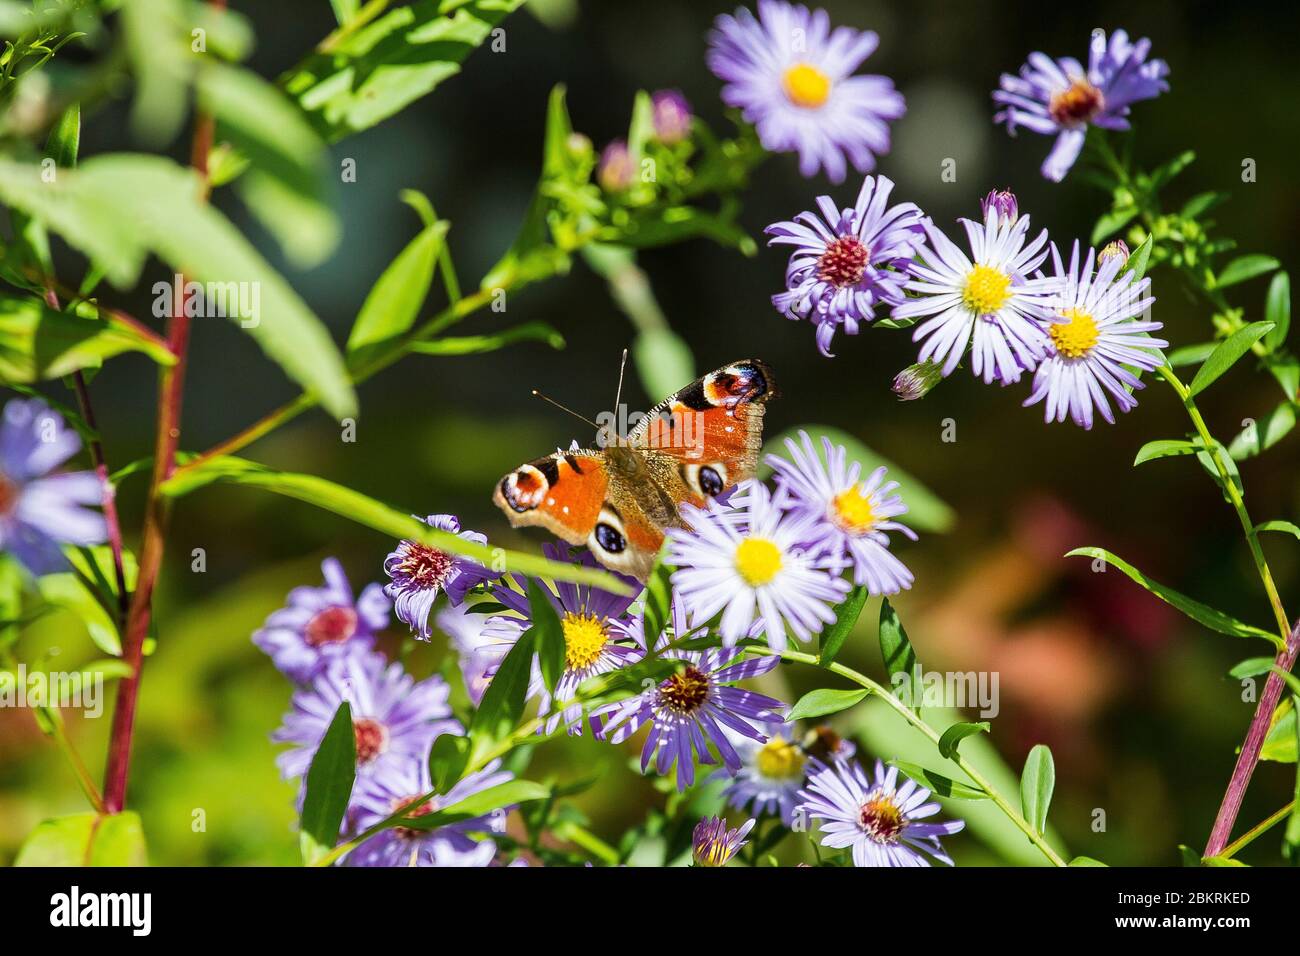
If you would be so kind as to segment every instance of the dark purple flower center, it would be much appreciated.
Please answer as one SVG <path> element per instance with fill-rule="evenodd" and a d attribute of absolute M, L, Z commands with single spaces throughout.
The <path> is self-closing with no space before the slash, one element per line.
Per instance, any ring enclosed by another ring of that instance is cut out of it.
<path fill-rule="evenodd" d="M 394 570 L 409 579 L 410 583 L 421 589 L 430 589 L 443 586 L 449 576 L 453 566 L 453 557 L 447 553 L 429 546 L 407 541 L 403 543 L 402 559 L 398 562 Z"/>
<path fill-rule="evenodd" d="M 304 630 L 304 639 L 309 646 L 315 647 L 346 642 L 357 632 L 358 617 L 356 611 L 350 607 L 332 606 L 319 612 L 309 620 Z"/>
<path fill-rule="evenodd" d="M 420 817 L 433 813 L 435 808 L 433 800 L 428 800 L 415 806 L 424 795 L 419 793 L 405 798 L 395 799 L 392 803 L 392 812 L 405 811 L 406 817 Z M 393 828 L 397 836 L 406 839 L 414 839 L 428 833 L 430 831 L 409 827 L 398 826 Z"/>
<path fill-rule="evenodd" d="M 1085 79 L 1076 77 L 1068 89 L 1053 94 L 1049 103 L 1049 115 L 1058 125 L 1069 128 L 1078 127 L 1090 121 L 1101 112 L 1104 106 L 1104 97 L 1101 91 Z"/>
<path fill-rule="evenodd" d="M 855 236 L 843 236 L 832 241 L 818 261 L 818 278 L 841 288 L 854 285 L 860 282 L 863 276 L 869 255 L 867 247 Z"/>
<path fill-rule="evenodd" d="M 387 749 L 388 741 L 388 732 L 386 727 L 381 723 L 370 718 L 355 718 L 354 723 L 354 731 L 357 765 L 363 765 L 372 761 Z"/>
<path fill-rule="evenodd" d="M 14 509 L 19 497 L 19 487 L 9 480 L 2 474 L 0 474 L 0 515 L 7 515 Z"/>
<path fill-rule="evenodd" d="M 660 702 L 673 712 L 684 715 L 692 714 L 700 708 L 708 697 L 709 685 L 709 677 L 694 667 L 689 665 L 682 672 L 672 675 L 660 684 L 658 691 Z"/>
<path fill-rule="evenodd" d="M 869 836 L 877 843 L 895 843 L 906 825 L 901 811 L 892 798 L 892 794 L 885 794 L 880 791 L 874 791 L 862 805 L 859 812 L 859 823 Z"/>

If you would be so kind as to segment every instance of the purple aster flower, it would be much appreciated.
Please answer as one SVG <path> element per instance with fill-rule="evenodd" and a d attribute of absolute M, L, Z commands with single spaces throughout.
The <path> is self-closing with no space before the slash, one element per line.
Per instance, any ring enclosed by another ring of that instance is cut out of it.
<path fill-rule="evenodd" d="M 667 89 L 655 92 L 652 97 L 653 121 L 656 138 L 665 145 L 673 145 L 690 137 L 693 119 L 691 105 L 679 90 Z"/>
<path fill-rule="evenodd" d="M 281 727 L 272 734 L 272 740 L 295 745 L 276 759 L 285 780 L 304 776 L 341 702 L 350 702 L 355 737 L 358 785 L 368 779 L 383 783 L 390 775 L 403 773 L 411 763 L 425 763 L 434 738 L 443 733 L 463 733 L 461 726 L 451 715 L 448 684 L 437 674 L 418 683 L 397 663 L 389 664 L 381 654 L 366 652 L 331 659 L 310 684 L 295 693 Z"/>
<path fill-rule="evenodd" d="M 847 582 L 838 576 L 839 564 L 807 547 L 806 520 L 787 512 L 788 494 L 780 487 L 774 496 L 760 482 L 745 482 L 725 506 L 711 500 L 706 510 L 683 505 L 683 516 L 690 529 L 669 529 L 669 562 L 677 568 L 670 579 L 677 599 L 686 609 L 692 626 L 702 626 L 721 612 L 720 632 L 724 645 L 731 646 L 743 638 L 763 634 L 772 649 L 782 650 L 787 644 L 787 629 L 804 643 L 835 619 L 833 608 L 851 589 Z"/>
<path fill-rule="evenodd" d="M 1040 52 L 1032 53 L 1018 76 L 1003 74 L 992 99 L 1004 108 L 994 116 L 995 122 L 1004 122 L 1012 135 L 1020 125 L 1040 134 L 1057 136 L 1056 143 L 1042 166 L 1042 174 L 1049 180 L 1061 182 L 1077 159 L 1090 125 L 1113 130 L 1128 130 L 1130 125 L 1127 119 L 1132 102 L 1153 98 L 1168 89 L 1168 66 L 1162 59 L 1147 61 L 1151 43 L 1146 37 L 1133 44 L 1124 30 L 1115 30 L 1108 39 L 1103 30 L 1093 31 L 1087 70 L 1073 57 L 1053 59 Z"/>
<path fill-rule="evenodd" d="M 890 387 L 900 401 L 911 401 L 921 399 L 943 379 L 942 366 L 930 359 L 925 362 L 916 363 L 899 372 Z"/>
<path fill-rule="evenodd" d="M 910 268 L 913 278 L 905 287 L 918 295 L 893 309 L 895 319 L 929 317 L 914 330 L 914 341 L 924 341 L 917 360 L 942 362 L 944 377 L 951 375 L 971 344 L 972 371 L 987 384 L 997 378 L 1005 385 L 1019 380 L 1023 370 L 1032 370 L 1046 350 L 1046 339 L 1039 320 L 1045 315 L 1058 281 L 1051 278 L 1025 278 L 1046 259 L 1048 235 L 1044 229 L 1033 242 L 1026 244 L 1029 216 L 1021 216 L 1014 221 L 1004 220 L 994 207 L 983 224 L 961 218 L 971 249 L 970 258 L 927 219 L 923 224 L 929 243 L 920 249 Z"/>
<path fill-rule="evenodd" d="M 869 779 L 856 761 L 838 760 L 829 765 L 815 761 L 811 762 L 807 788 L 803 792 L 799 812 L 821 821 L 822 845 L 836 849 L 851 848 L 854 866 L 929 866 L 930 862 L 920 851 L 924 851 L 940 861 L 952 865 L 952 860 L 943 851 L 938 838 L 959 832 L 965 825 L 960 820 L 937 823 L 917 822 L 940 811 L 938 802 L 928 802 L 931 793 L 908 778 L 898 787 L 898 769 L 891 767 L 887 770 L 877 761 L 873 780 Z"/>
<path fill-rule="evenodd" d="M 434 547 L 404 539 L 385 559 L 383 567 L 391 581 L 383 590 L 394 601 L 397 618 L 410 627 L 417 639 L 428 641 L 430 637 L 429 615 L 438 594 L 444 590 L 453 605 L 461 603 L 468 591 L 477 585 L 501 576 L 475 559 L 446 552 Z M 449 514 L 436 514 L 419 520 L 436 529 L 452 533 L 469 542 L 482 545 L 487 543 L 485 536 L 479 532 L 461 531 L 459 519 Z"/>
<path fill-rule="evenodd" d="M 924 241 L 921 210 L 914 203 L 886 204 L 895 183 L 883 176 L 865 178 L 854 207 L 837 211 L 829 195 L 816 199 L 821 213 L 803 212 L 792 221 L 773 223 L 764 231 L 773 237 L 768 245 L 784 244 L 794 246 L 785 276 L 786 291 L 771 297 L 775 308 L 792 320 L 807 319 L 815 323 L 818 348 L 830 357 L 829 345 L 836 330 L 842 325 L 847 335 L 857 335 L 860 322 L 874 321 L 877 305 L 898 306 L 905 300 L 903 288 L 907 278 L 907 267 L 917 247 Z"/>
<path fill-rule="evenodd" d="M 722 794 L 728 805 L 741 810 L 747 810 L 756 816 L 779 815 L 785 827 L 791 827 L 805 777 L 804 769 L 806 757 L 801 747 L 793 742 L 794 726 L 789 723 L 771 726 L 769 737 L 764 743 L 732 733 L 727 734 L 743 764 Z M 715 776 L 722 776 L 725 771 L 719 771 Z"/>
<path fill-rule="evenodd" d="M 269 615 L 264 625 L 252 635 L 253 642 L 271 657 L 276 667 L 297 684 L 307 683 L 332 658 L 357 651 L 370 651 L 374 644 L 374 634 L 388 626 L 391 604 L 379 584 L 369 584 L 356 600 L 340 561 L 331 557 L 322 562 L 323 587 L 298 587 L 289 593 L 285 606 Z"/>
<path fill-rule="evenodd" d="M 798 441 L 786 439 L 790 460 L 769 454 L 765 460 L 775 471 L 776 481 L 788 490 L 794 512 L 805 516 L 811 528 L 804 534 L 816 554 L 824 554 L 836 562 L 852 562 L 855 584 L 868 587 L 871 594 L 893 594 L 910 587 L 914 579 L 910 571 L 888 550 L 889 540 L 886 532 L 896 531 L 916 541 L 915 532 L 894 519 L 907 512 L 894 481 L 885 482 L 886 467 L 878 467 L 862 481 L 860 462 L 847 460 L 847 449 L 822 436 L 822 454 L 818 454 L 808 433 L 800 431 Z"/>
<path fill-rule="evenodd" d="M 538 659 L 534 658 L 529 696 L 540 698 L 540 713 L 550 715 L 541 732 L 552 733 L 562 719 L 571 735 L 583 733 L 582 706 L 576 703 L 566 706 L 586 679 L 633 664 L 644 656 L 644 650 L 636 645 L 627 611 L 634 598 L 627 595 L 617 595 L 589 585 L 560 582 L 553 588 L 542 580 L 534 581 L 559 616 L 565 643 L 565 666 L 553 696 L 545 687 Z M 510 612 L 494 616 L 484 636 L 489 648 L 484 653 L 492 653 L 492 641 L 499 652 L 497 661 L 532 623 L 532 613 L 527 594 L 528 578 L 518 575 L 511 576 L 517 588 L 499 587 L 492 594 Z M 566 543 L 543 544 L 543 553 L 548 560 L 598 567 L 595 557 L 585 551 L 574 552 Z M 629 588 L 629 595 L 635 595 L 642 586 L 633 578 L 617 575 Z"/>
<path fill-rule="evenodd" d="M 59 545 L 88 546 L 106 541 L 107 527 L 103 515 L 84 506 L 101 504 L 103 491 L 98 476 L 90 471 L 49 474 L 81 449 L 81 437 L 40 399 L 14 399 L 5 404 L 0 429 L 0 551 L 9 552 L 34 575 L 52 573 L 68 566 Z"/>
<path fill-rule="evenodd" d="M 728 829 L 726 818 L 713 816 L 702 819 L 693 830 L 693 858 L 696 865 L 706 867 L 724 867 L 747 842 L 745 838 L 757 822 L 752 818 L 738 828 Z"/>
<path fill-rule="evenodd" d="M 614 193 L 624 191 L 632 185 L 636 171 L 627 143 L 622 138 L 610 142 L 602 151 L 597 170 L 597 181 L 606 192 Z"/>
<path fill-rule="evenodd" d="M 1094 273 L 1094 251 L 1090 249 L 1080 269 L 1079 245 L 1076 241 L 1067 273 L 1055 245 L 1052 250 L 1056 272 L 1064 281 L 1053 317 L 1047 321 L 1048 355 L 1038 367 L 1026 406 L 1045 400 L 1045 421 L 1063 421 L 1068 413 L 1075 423 L 1090 430 L 1095 409 L 1108 424 L 1115 420 L 1105 393 L 1110 393 L 1121 412 L 1129 411 L 1138 404 L 1132 392 L 1143 387 L 1137 374 L 1160 367 L 1165 360 L 1160 350 L 1169 344 L 1148 334 L 1161 328 L 1161 323 L 1139 319 L 1155 300 L 1149 294 L 1150 278 L 1135 282 L 1131 271 L 1115 279 L 1126 260 L 1114 255 L 1098 265 Z"/>
<path fill-rule="evenodd" d="M 656 773 L 664 775 L 677 763 L 677 788 L 682 791 L 694 783 L 696 758 L 703 764 L 716 764 L 708 748 L 710 741 L 732 774 L 742 768 L 742 761 L 727 738 L 724 728 L 758 741 L 766 741 L 765 726 L 781 721 L 785 705 L 770 697 L 729 685 L 764 674 L 776 667 L 776 656 L 756 657 L 735 663 L 739 650 L 723 648 L 696 652 L 677 649 L 666 650 L 663 656 L 684 661 L 686 666 L 651 689 L 616 705 L 600 733 L 613 744 L 622 743 L 648 722 L 650 727 L 640 759 L 643 773 L 654 760 Z"/>
<path fill-rule="evenodd" d="M 721 92 L 724 104 L 741 109 L 746 120 L 754 124 L 764 148 L 773 152 L 798 151 L 801 174 L 809 178 L 822 168 L 833 183 L 844 181 L 848 160 L 862 174 L 874 168 L 876 156 L 890 151 L 889 121 L 899 119 L 905 112 L 905 102 L 888 77 L 852 75 L 879 44 L 877 33 L 842 27 L 832 30 L 827 12 L 774 0 L 760 0 L 758 19 L 746 8 L 718 17 L 709 38 L 708 67 L 726 84 Z"/>
<path fill-rule="evenodd" d="M 430 829 L 400 826 L 387 828 L 361 844 L 345 858 L 348 866 L 377 867 L 417 866 L 452 867 L 485 867 L 491 863 L 496 853 L 496 843 L 477 834 L 504 832 L 508 808 L 490 814 Z M 400 810 L 416 806 L 409 816 L 420 817 L 452 806 L 479 792 L 509 781 L 514 775 L 500 769 L 500 761 L 494 761 L 456 783 L 447 793 L 421 802 L 421 798 L 433 790 L 426 760 L 406 763 L 400 771 L 360 784 L 350 816 L 355 832 L 361 833 Z"/>
<path fill-rule="evenodd" d="M 981 201 L 983 216 L 986 222 L 989 216 L 990 210 L 996 210 L 1000 219 L 1005 222 L 1013 222 L 1019 217 L 1017 198 L 1011 190 L 992 190 Z"/>

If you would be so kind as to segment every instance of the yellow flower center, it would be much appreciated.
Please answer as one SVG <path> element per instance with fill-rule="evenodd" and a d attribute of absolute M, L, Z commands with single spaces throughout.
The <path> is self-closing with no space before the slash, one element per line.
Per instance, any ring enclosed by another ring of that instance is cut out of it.
<path fill-rule="evenodd" d="M 831 80 L 825 73 L 810 64 L 798 63 L 785 70 L 782 76 L 782 84 L 787 97 L 796 106 L 807 109 L 817 109 L 825 104 L 830 94 Z"/>
<path fill-rule="evenodd" d="M 772 738 L 759 752 L 757 758 L 758 769 L 763 776 L 770 779 L 787 780 L 801 777 L 805 758 L 801 750 L 791 742 L 778 738 Z"/>
<path fill-rule="evenodd" d="M 600 620 L 591 614 L 579 615 L 569 612 L 562 619 L 562 625 L 566 651 L 566 669 L 571 670 L 579 670 L 593 665 L 598 659 L 608 640 L 608 636 Z"/>
<path fill-rule="evenodd" d="M 830 517 L 834 524 L 848 534 L 860 535 L 872 530 L 876 523 L 870 499 L 864 492 L 862 485 L 855 485 L 836 495 L 832 500 L 830 511 Z"/>
<path fill-rule="evenodd" d="M 1061 320 L 1049 326 L 1049 335 L 1059 354 L 1068 358 L 1080 358 L 1088 354 L 1099 340 L 1099 333 L 1096 323 L 1091 315 L 1078 309 L 1070 308 L 1061 313 Z"/>
<path fill-rule="evenodd" d="M 906 824 L 901 810 L 894 801 L 891 795 L 884 794 L 877 790 L 869 794 L 859 811 L 859 823 L 873 841 L 879 844 L 887 844 L 896 843 Z"/>
<path fill-rule="evenodd" d="M 769 583 L 782 568 L 782 557 L 780 549 L 772 542 L 766 539 L 750 537 L 745 539 L 737 546 L 734 559 L 736 568 L 743 579 L 750 585 L 756 587 Z"/>
<path fill-rule="evenodd" d="M 974 267 L 967 277 L 964 286 L 962 296 L 964 304 L 980 315 L 994 314 L 1000 310 L 1010 296 L 1010 276 L 999 270 L 981 264 Z"/>

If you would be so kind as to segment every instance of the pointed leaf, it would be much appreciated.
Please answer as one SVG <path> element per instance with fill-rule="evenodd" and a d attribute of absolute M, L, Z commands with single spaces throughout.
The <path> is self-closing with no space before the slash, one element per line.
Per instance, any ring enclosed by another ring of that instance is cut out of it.
<path fill-rule="evenodd" d="M 355 781 L 357 756 L 354 726 L 349 702 L 344 700 L 339 706 L 327 729 L 307 772 L 300 828 L 305 859 L 308 863 L 335 846 Z"/>
<path fill-rule="evenodd" d="M 1146 443 L 1139 451 L 1133 463 L 1135 467 L 1149 461 L 1165 457 L 1194 454 L 1202 447 L 1198 444 L 1187 440 L 1157 440 Z"/>
<path fill-rule="evenodd" d="M 1257 254 L 1253 254 L 1237 258 L 1230 262 L 1216 278 L 1215 287 L 1222 288 L 1243 282 L 1255 277 L 1273 271 L 1281 265 L 1278 260 L 1270 256 Z"/>
<path fill-rule="evenodd" d="M 889 677 L 889 684 L 896 692 L 904 682 L 898 675 L 906 675 L 909 691 L 914 697 L 913 710 L 919 709 L 921 689 L 917 684 L 920 668 L 918 659 L 897 614 L 888 599 L 884 597 L 880 611 L 878 637 L 883 660 Z"/>
<path fill-rule="evenodd" d="M 938 748 L 942 756 L 946 758 L 952 758 L 957 752 L 958 746 L 961 740 L 978 733 L 990 733 L 991 725 L 987 720 L 979 722 L 959 722 L 952 725 L 942 734 L 938 742 Z"/>
<path fill-rule="evenodd" d="M 472 761 L 511 734 L 516 728 L 523 713 L 537 643 L 535 630 L 530 628 L 519 638 L 503 660 L 488 686 L 472 719 L 469 731 Z"/>
<path fill-rule="evenodd" d="M 566 639 L 563 626 L 554 606 L 546 596 L 537 582 L 530 578 L 527 587 L 527 595 L 532 623 L 532 630 L 536 632 L 537 648 L 543 679 L 548 692 L 553 694 L 566 666 Z"/>
<path fill-rule="evenodd" d="M 408 331 L 417 317 L 432 283 L 435 268 L 449 225 L 446 221 L 439 221 L 421 230 L 384 271 L 369 292 L 357 317 L 348 340 L 347 350 L 351 355 L 366 346 L 389 340 Z"/>
<path fill-rule="evenodd" d="M 916 764 L 898 760 L 890 760 L 889 763 L 920 784 L 930 790 L 936 795 L 944 798 L 976 800 L 988 799 L 988 794 L 979 788 L 953 780 L 943 775 Z"/>
<path fill-rule="evenodd" d="M 833 662 L 853 630 L 870 595 L 869 589 L 865 586 L 855 586 L 835 609 L 835 622 L 824 628 L 820 635 L 819 663 L 823 666 L 827 666 Z"/>
<path fill-rule="evenodd" d="M 1289 277 L 1285 271 L 1279 271 L 1271 280 L 1266 299 L 1264 320 L 1273 323 L 1274 328 L 1267 333 L 1263 340 L 1266 349 L 1273 351 L 1284 343 L 1289 332 L 1291 313 L 1291 303 Z"/>
<path fill-rule="evenodd" d="M 870 692 L 866 687 L 848 690 L 840 689 L 819 689 L 811 691 L 801 697 L 786 716 L 787 721 L 806 720 L 840 712 L 854 706 L 868 696 Z"/>
<path fill-rule="evenodd" d="M 1198 394 L 1221 376 L 1247 352 L 1255 342 L 1274 327 L 1271 322 L 1254 322 L 1238 330 L 1218 345 L 1215 350 L 1198 370 L 1188 388 L 1189 397 Z"/>

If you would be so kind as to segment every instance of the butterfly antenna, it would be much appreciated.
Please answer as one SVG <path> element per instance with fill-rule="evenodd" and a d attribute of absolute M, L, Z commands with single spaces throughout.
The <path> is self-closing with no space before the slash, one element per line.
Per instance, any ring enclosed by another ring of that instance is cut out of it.
<path fill-rule="evenodd" d="M 629 350 L 625 348 L 622 354 L 618 384 L 614 406 L 615 413 L 617 414 L 621 399 L 621 392 L 623 385 L 625 368 Z"/>
<path fill-rule="evenodd" d="M 591 420 L 549 397 L 534 388 L 532 395 L 541 399 L 569 414 L 590 425 L 599 431 L 601 427 Z"/>

